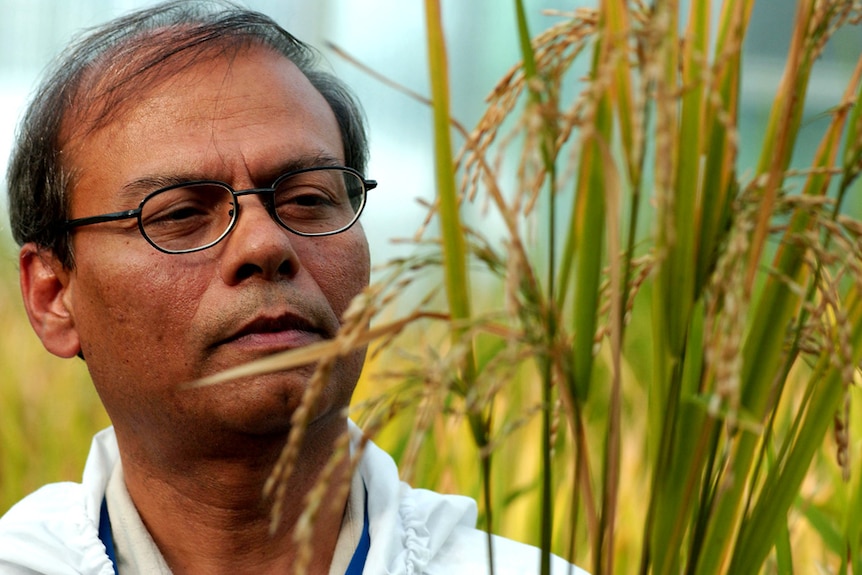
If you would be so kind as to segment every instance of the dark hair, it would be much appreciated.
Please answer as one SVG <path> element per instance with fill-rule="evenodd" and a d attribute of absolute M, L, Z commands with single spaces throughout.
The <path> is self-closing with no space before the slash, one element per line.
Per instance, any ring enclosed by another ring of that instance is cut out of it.
<path fill-rule="evenodd" d="M 346 165 L 364 173 L 368 155 L 367 141 L 361 108 L 348 88 L 332 74 L 319 68 L 319 53 L 297 39 L 264 14 L 245 9 L 227 0 L 175 0 L 135 12 L 88 31 L 69 46 L 49 68 L 21 122 L 8 171 L 9 215 L 13 236 L 20 246 L 29 241 L 52 251 L 65 267 L 73 268 L 74 260 L 63 222 L 68 219 L 69 193 L 74 175 L 63 166 L 63 148 L 76 130 L 94 130 L 107 124 L 133 102 L 140 86 L 158 81 L 191 65 L 204 54 L 234 53 L 244 47 L 259 45 L 273 49 L 294 63 L 326 100 L 334 113 L 340 129 Z M 163 64 L 170 60 L 171 72 L 165 76 Z"/>

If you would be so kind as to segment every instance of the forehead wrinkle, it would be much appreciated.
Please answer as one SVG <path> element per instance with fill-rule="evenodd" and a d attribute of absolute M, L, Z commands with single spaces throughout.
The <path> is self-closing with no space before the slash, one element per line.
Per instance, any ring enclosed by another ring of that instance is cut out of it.
<path fill-rule="evenodd" d="M 234 183 L 220 180 L 218 175 L 206 171 L 184 170 L 173 173 L 143 175 L 125 184 L 118 190 L 117 197 L 120 202 L 127 202 L 140 201 L 148 194 L 165 187 L 195 181 L 209 180 L 225 183 L 234 188 L 238 187 L 236 173 L 229 178 Z M 280 162 L 272 168 L 267 168 L 266 172 L 256 175 L 243 154 L 242 162 L 245 174 L 248 174 L 255 186 L 267 186 L 271 184 L 280 176 L 293 171 L 314 167 L 330 167 L 339 166 L 343 163 L 334 156 L 324 151 L 313 154 L 307 154 L 291 158 Z M 223 166 L 227 167 L 227 162 L 223 162 Z"/>
<path fill-rule="evenodd" d="M 149 194 L 166 187 L 194 181 L 216 181 L 238 190 L 246 186 L 255 187 L 267 187 L 282 175 L 299 170 L 315 167 L 334 167 L 343 165 L 343 160 L 328 151 L 321 149 L 314 152 L 276 160 L 272 165 L 256 169 L 245 154 L 241 152 L 239 162 L 231 162 L 223 152 L 218 152 L 219 168 L 203 166 L 195 167 L 184 166 L 175 168 L 166 166 L 163 172 L 147 173 L 124 184 L 115 191 L 114 198 L 119 207 L 137 206 Z"/>

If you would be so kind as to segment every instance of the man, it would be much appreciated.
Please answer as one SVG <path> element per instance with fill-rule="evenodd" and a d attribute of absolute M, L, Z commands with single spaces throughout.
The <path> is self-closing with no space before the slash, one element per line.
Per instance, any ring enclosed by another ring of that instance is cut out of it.
<path fill-rule="evenodd" d="M 226 3 L 177 1 L 135 13 L 92 32 L 67 51 L 45 79 L 23 121 L 9 173 L 10 219 L 20 250 L 20 278 L 25 306 L 34 329 L 50 353 L 84 359 L 114 427 L 97 435 L 80 484 L 50 484 L 19 503 L 0 521 L 0 573 L 290 573 L 303 554 L 296 536 L 305 501 L 348 429 L 355 447 L 361 434 L 343 416 L 365 358 L 361 350 L 335 361 L 309 422 L 289 483 L 289 495 L 274 533 L 270 531 L 270 503 L 261 492 L 291 429 L 291 420 L 313 375 L 313 365 L 189 390 L 187 384 L 253 359 L 333 338 L 351 301 L 369 282 L 369 250 L 358 218 L 373 182 L 365 178 L 367 146 L 360 110 L 344 86 L 317 67 L 312 52 L 266 17 Z M 351 477 L 347 459 L 337 465 L 312 528 L 309 573 L 480 573 L 487 563 L 485 534 L 474 529 L 475 505 L 466 498 L 439 495 L 401 485 L 392 460 L 371 444 Z M 495 539 L 497 573 L 535 572 L 539 552 L 513 542 Z"/>

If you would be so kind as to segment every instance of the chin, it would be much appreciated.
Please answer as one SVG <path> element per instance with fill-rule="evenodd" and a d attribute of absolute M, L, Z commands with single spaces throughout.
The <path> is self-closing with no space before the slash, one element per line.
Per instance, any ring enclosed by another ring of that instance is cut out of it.
<path fill-rule="evenodd" d="M 304 370 L 293 370 L 287 374 L 281 373 L 269 374 L 231 383 L 223 384 L 224 389 L 220 391 L 217 410 L 228 420 L 233 420 L 237 428 L 249 434 L 278 435 L 288 434 L 294 422 L 295 415 L 302 405 L 303 399 L 312 381 L 313 368 L 309 368 L 306 374 Z M 348 392 L 335 383 L 337 378 L 330 377 L 318 396 L 314 406 L 307 420 L 307 424 L 311 427 L 321 424 L 325 425 L 344 418 L 343 411 L 349 404 L 352 386 Z"/>

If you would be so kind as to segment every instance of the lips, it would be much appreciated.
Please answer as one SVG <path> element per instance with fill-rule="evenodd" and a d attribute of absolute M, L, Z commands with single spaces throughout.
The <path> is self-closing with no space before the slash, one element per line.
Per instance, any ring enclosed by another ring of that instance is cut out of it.
<path fill-rule="evenodd" d="M 290 349 L 304 346 L 321 340 L 326 337 L 325 333 L 314 324 L 305 318 L 291 313 L 286 313 L 275 316 L 261 316 L 244 325 L 230 336 L 219 342 L 219 345 L 236 345 L 244 347 L 257 348 Z"/>

